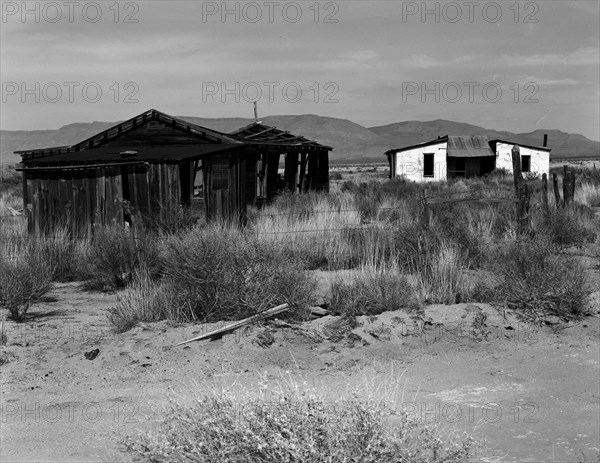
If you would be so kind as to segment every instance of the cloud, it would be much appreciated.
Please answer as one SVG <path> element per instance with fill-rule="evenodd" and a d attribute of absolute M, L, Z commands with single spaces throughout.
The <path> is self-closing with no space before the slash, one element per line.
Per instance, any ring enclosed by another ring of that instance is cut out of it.
<path fill-rule="evenodd" d="M 538 86 L 547 88 L 552 87 L 568 87 L 579 86 L 583 83 L 579 80 L 571 78 L 547 78 L 530 75 L 516 75 L 511 78 L 516 82 L 524 84 L 531 82 L 537 84 Z"/>
<path fill-rule="evenodd" d="M 446 64 L 443 60 L 437 59 L 427 55 L 423 54 L 411 54 L 408 59 L 403 60 L 402 64 L 407 67 L 421 69 L 428 69 L 442 66 Z"/>
<path fill-rule="evenodd" d="M 500 62 L 502 62 L 506 65 L 522 67 L 527 66 L 554 66 L 558 67 L 573 66 L 598 66 L 600 63 L 600 49 L 596 47 L 587 47 L 583 48 L 579 48 L 569 52 L 560 54 L 555 53 L 526 55 L 505 55 L 500 58 Z"/>

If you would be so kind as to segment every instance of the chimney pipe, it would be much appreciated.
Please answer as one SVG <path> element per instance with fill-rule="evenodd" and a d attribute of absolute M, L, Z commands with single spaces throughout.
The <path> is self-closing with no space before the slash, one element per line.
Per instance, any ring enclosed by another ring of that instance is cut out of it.
<path fill-rule="evenodd" d="M 548 135 L 549 134 L 544 134 L 543 143 L 543 147 L 547 147 Z"/>

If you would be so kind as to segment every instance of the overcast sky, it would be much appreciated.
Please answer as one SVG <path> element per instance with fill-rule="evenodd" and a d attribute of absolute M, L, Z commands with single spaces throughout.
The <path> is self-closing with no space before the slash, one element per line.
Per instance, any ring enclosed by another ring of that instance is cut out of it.
<path fill-rule="evenodd" d="M 314 114 L 343 118 L 368 126 L 408 120 L 449 119 L 501 130 L 527 132 L 542 128 L 578 133 L 599 141 L 600 84 L 599 1 L 477 2 L 428 2 L 425 12 L 421 2 L 172 2 L 29 2 L 25 12 L 20 2 L 2 2 L 1 59 L 2 102 L 1 128 L 9 130 L 49 129 L 73 122 L 123 120 L 153 107 L 170 114 L 206 117 L 252 117 L 252 102 L 259 94 L 259 115 Z"/>

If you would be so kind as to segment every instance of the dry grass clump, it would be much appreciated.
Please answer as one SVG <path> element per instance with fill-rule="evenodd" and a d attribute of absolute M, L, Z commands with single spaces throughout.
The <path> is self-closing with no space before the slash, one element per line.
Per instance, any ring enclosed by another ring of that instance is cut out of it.
<path fill-rule="evenodd" d="M 8 338 L 6 332 L 5 326 L 5 322 L 4 317 L 0 323 L 0 346 L 5 346 L 8 342 Z"/>
<path fill-rule="evenodd" d="M 600 177 L 597 182 L 591 180 L 584 181 L 577 185 L 575 192 L 574 202 L 591 207 L 600 207 Z"/>
<path fill-rule="evenodd" d="M 576 317 L 582 314 L 586 299 L 591 291 L 584 269 L 577 261 L 557 254 L 558 248 L 547 239 L 539 238 L 534 239 L 524 238 L 499 245 L 493 254 L 492 269 L 500 280 L 496 292 L 496 299 L 504 302 L 511 308 L 533 318 L 537 318 L 549 314 L 567 317 Z"/>
<path fill-rule="evenodd" d="M 201 212 L 191 207 L 184 208 L 180 206 L 166 205 L 161 204 L 152 218 L 145 218 L 145 224 L 148 229 L 153 230 L 161 234 L 178 234 L 183 233 L 193 228 L 196 223 L 203 220 Z M 142 220 L 140 217 L 138 220 Z"/>
<path fill-rule="evenodd" d="M 293 317 L 303 318 L 313 299 L 314 283 L 309 275 L 284 253 L 269 243 L 261 243 L 252 235 L 233 228 L 215 225 L 205 228 L 197 228 L 181 236 L 172 236 L 165 241 L 162 262 L 164 275 L 163 280 L 169 291 L 176 295 L 180 318 L 198 320 L 205 322 L 243 318 L 283 303 L 288 303 L 292 309 L 287 313 Z"/>
<path fill-rule="evenodd" d="M 0 306 L 8 309 L 12 318 L 16 321 L 20 321 L 24 319 L 31 304 L 37 300 L 49 290 L 53 272 L 51 265 L 34 253 L 27 252 L 22 256 L 10 256 L 0 259 Z"/>
<path fill-rule="evenodd" d="M 544 235 L 553 243 L 559 246 L 566 246 L 579 245 L 589 242 L 593 242 L 600 233 L 600 220 L 594 217 L 593 213 L 585 206 L 576 204 L 571 207 L 551 209 L 545 214 L 540 211 L 534 215 L 533 226 L 539 233 Z"/>
<path fill-rule="evenodd" d="M 385 401 L 356 393 L 347 398 L 328 401 L 296 384 L 274 385 L 264 380 L 258 392 L 241 399 L 228 390 L 202 395 L 190 404 L 173 403 L 173 407 L 157 434 L 128 438 L 125 443 L 128 450 L 145 461 L 162 462 L 267 463 L 350 463 L 460 463 L 475 461 L 477 450 L 474 441 L 468 437 L 453 440 L 443 437 L 437 428 L 425 426 Z"/>
<path fill-rule="evenodd" d="M 181 317 L 173 303 L 174 299 L 172 294 L 164 283 L 153 281 L 146 269 L 139 269 L 134 272 L 133 278 L 125 291 L 118 295 L 117 305 L 110 309 L 108 317 L 116 332 L 121 333 L 129 330 L 140 322 L 153 322 L 168 319 L 177 319 Z"/>
<path fill-rule="evenodd" d="M 331 195 L 321 194 L 309 194 L 307 195 L 282 195 L 272 204 L 254 215 L 250 228 L 259 242 L 275 246 L 306 267 L 312 269 L 321 268 L 328 269 L 347 268 L 353 257 L 353 250 L 347 243 L 340 239 L 340 235 L 346 230 L 361 226 L 360 214 L 355 210 L 352 196 L 348 194 Z"/>
<path fill-rule="evenodd" d="M 72 281 L 86 278 L 85 270 L 89 249 L 89 242 L 88 238 L 73 239 L 67 227 L 57 227 L 50 235 L 32 236 L 28 238 L 30 248 L 30 252 L 36 255 L 41 259 L 48 263 L 52 270 L 52 277 L 53 281 Z"/>
<path fill-rule="evenodd" d="M 87 271 L 90 277 L 89 284 L 91 288 L 109 290 L 125 286 L 131 281 L 137 269 L 145 268 L 153 275 L 159 273 L 159 240 L 142 230 L 132 231 L 116 226 L 96 227 L 93 232 L 93 236 L 89 245 L 89 267 Z"/>
<path fill-rule="evenodd" d="M 0 166 L 0 195 L 4 195 L 6 193 L 14 194 L 16 198 L 17 194 L 22 187 L 22 176 L 20 172 L 16 171 L 17 164 L 8 164 L 2 163 Z M 20 203 L 22 207 L 22 197 Z"/>
<path fill-rule="evenodd" d="M 258 242 L 255 237 L 234 227 L 212 225 L 205 228 L 195 228 L 185 234 L 164 237 L 160 258 L 161 278 L 147 271 L 133 272 L 134 277 L 128 289 L 119 299 L 117 306 L 112 309 L 109 319 L 118 331 L 126 331 L 140 321 L 156 321 L 164 319 L 209 322 L 240 319 L 287 302 L 291 308 L 285 315 L 292 318 L 304 319 L 308 308 L 312 305 L 315 282 L 298 264 L 272 245 Z"/>
<path fill-rule="evenodd" d="M 391 270 L 386 270 L 370 268 L 365 268 L 359 273 L 353 276 L 350 281 L 334 280 L 331 285 L 331 310 L 335 313 L 350 317 L 365 315 L 377 315 L 383 312 L 401 309 L 416 310 L 419 306 L 416 295 L 416 290 L 407 277 L 401 274 L 397 269 Z"/>
<path fill-rule="evenodd" d="M 464 272 L 467 267 L 461 257 L 459 249 L 455 246 L 442 241 L 433 251 L 431 249 L 418 253 L 414 263 L 413 270 L 416 276 L 421 300 L 426 303 L 454 304 L 462 300 L 468 291 L 464 277 Z"/>

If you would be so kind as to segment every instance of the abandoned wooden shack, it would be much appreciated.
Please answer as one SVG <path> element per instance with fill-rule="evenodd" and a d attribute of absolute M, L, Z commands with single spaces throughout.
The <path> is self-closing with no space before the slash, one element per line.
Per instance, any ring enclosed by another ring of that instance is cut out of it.
<path fill-rule="evenodd" d="M 280 190 L 295 193 L 311 191 L 329 191 L 329 165 L 328 158 L 329 152 L 332 148 L 276 128 L 265 125 L 257 121 L 228 135 L 251 146 L 255 156 L 253 165 L 249 166 L 247 192 L 249 200 L 256 198 L 259 202 L 272 199 Z M 279 174 L 280 157 L 284 156 L 284 170 L 282 179 Z"/>
<path fill-rule="evenodd" d="M 286 160 L 299 153 L 310 153 L 314 142 L 270 128 L 273 134 L 278 134 L 278 140 L 245 141 L 244 131 L 234 136 L 214 131 L 152 109 L 74 145 L 15 152 L 22 156 L 24 210 L 28 218 L 28 228 L 31 233 L 45 233 L 53 230 L 58 226 L 66 226 L 74 234 L 89 233 L 94 225 L 124 224 L 138 217 L 151 220 L 165 211 L 188 207 L 194 202 L 202 204 L 207 220 L 224 220 L 245 223 L 247 204 L 261 197 L 272 198 L 279 190 L 271 170 L 271 176 L 265 175 L 265 170 L 276 151 L 287 153 Z M 328 189 L 328 174 L 321 169 L 327 166 L 328 147 L 323 147 L 317 152 L 325 154 L 325 161 L 320 158 L 315 162 L 322 167 L 309 177 L 310 188 L 305 186 L 305 178 L 297 185 L 295 180 L 288 186 L 291 191 L 305 191 L 309 189 Z M 273 184 L 267 189 L 268 183 L 260 178 L 272 179 Z M 291 165 L 286 171 L 290 179 Z M 200 191 L 199 197 L 194 198 L 195 191 Z M 202 188 L 194 190 L 199 183 Z"/>

